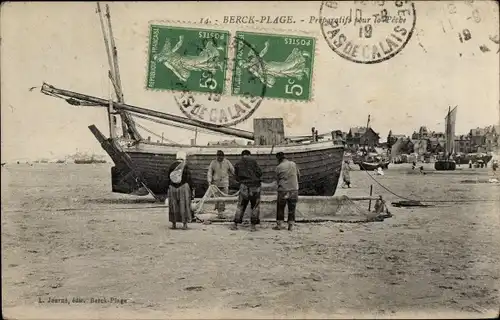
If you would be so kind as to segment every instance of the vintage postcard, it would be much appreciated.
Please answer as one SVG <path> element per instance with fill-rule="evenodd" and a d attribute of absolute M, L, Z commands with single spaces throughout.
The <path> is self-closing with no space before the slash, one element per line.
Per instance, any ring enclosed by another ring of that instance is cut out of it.
<path fill-rule="evenodd" d="M 1 5 L 1 159 L 2 315 L 8 319 L 97 319 L 372 318 L 478 318 L 500 316 L 500 54 L 499 1 L 404 1 L 72 2 L 6 2 Z"/>

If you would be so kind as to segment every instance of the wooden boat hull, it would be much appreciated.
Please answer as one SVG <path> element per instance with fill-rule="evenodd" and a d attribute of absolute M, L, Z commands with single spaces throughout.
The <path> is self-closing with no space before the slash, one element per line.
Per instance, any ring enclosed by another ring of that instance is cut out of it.
<path fill-rule="evenodd" d="M 359 162 L 358 164 L 360 168 L 360 170 L 375 170 L 379 168 L 377 167 L 381 167 L 383 169 L 388 169 L 389 163 L 389 162 L 372 163 L 366 162 Z"/>
<path fill-rule="evenodd" d="M 456 170 L 456 163 L 455 161 L 443 160 L 437 160 L 434 165 L 435 170 L 442 171 L 449 171 Z"/>
<path fill-rule="evenodd" d="M 175 161 L 176 153 L 181 150 L 187 153 L 187 161 L 191 170 L 196 197 L 202 197 L 208 188 L 207 175 L 207 170 L 211 161 L 215 159 L 217 150 L 223 150 L 228 160 L 235 164 L 240 158 L 241 152 L 246 149 L 250 150 L 253 156 L 262 168 L 264 183 L 272 183 L 275 179 L 275 170 L 277 163 L 275 156 L 277 152 L 284 152 L 288 159 L 296 162 L 300 170 L 299 187 L 299 195 L 326 196 L 334 196 L 341 172 L 344 150 L 343 146 L 333 145 L 331 141 L 294 145 L 266 146 L 233 147 L 215 146 L 178 146 L 147 142 L 137 142 L 129 146 L 118 146 L 117 140 L 105 139 L 94 126 L 91 130 L 101 143 L 104 149 L 114 161 L 115 165 L 111 170 L 112 178 L 112 192 L 132 194 L 142 187 L 137 177 L 140 176 L 147 188 L 159 198 L 165 198 L 168 182 L 167 171 L 170 165 Z M 238 185 L 232 177 L 230 183 L 230 190 L 238 190 Z"/>

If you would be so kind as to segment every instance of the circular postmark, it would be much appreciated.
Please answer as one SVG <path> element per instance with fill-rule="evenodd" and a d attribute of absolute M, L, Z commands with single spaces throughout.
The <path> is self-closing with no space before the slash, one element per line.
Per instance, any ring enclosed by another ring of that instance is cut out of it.
<path fill-rule="evenodd" d="M 258 108 L 263 100 L 266 90 L 266 76 L 263 62 L 258 51 L 242 37 L 234 37 L 233 42 L 230 46 L 233 50 L 233 59 L 227 56 L 223 58 L 223 62 L 232 73 L 223 77 L 225 86 L 221 89 L 218 85 L 216 80 L 217 70 L 204 70 L 199 72 L 199 83 L 201 87 L 210 89 L 209 91 L 201 93 L 188 87 L 184 84 L 178 84 L 184 89 L 180 92 L 175 94 L 174 98 L 183 114 L 187 117 L 200 123 L 221 126 L 233 126 L 249 118 Z M 198 51 L 203 55 L 207 46 L 215 45 L 216 37 L 214 37 L 206 39 L 198 44 Z M 224 94 L 230 86 L 232 95 Z M 246 84 L 241 91 L 239 85 L 242 81 Z"/>
<path fill-rule="evenodd" d="M 413 1 L 323 1 L 320 8 L 319 19 L 322 33 L 330 48 L 340 56 L 350 61 L 365 64 L 373 64 L 387 60 L 395 56 L 406 46 L 413 34 L 416 22 L 415 7 Z"/>

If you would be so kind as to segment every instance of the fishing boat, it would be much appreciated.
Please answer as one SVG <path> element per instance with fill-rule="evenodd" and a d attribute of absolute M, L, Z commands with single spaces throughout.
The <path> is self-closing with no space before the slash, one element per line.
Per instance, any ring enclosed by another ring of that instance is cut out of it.
<path fill-rule="evenodd" d="M 379 167 L 383 169 L 388 169 L 388 167 L 390 163 L 390 161 L 386 160 L 384 160 L 382 156 L 376 153 L 368 153 L 361 156 L 354 157 L 353 159 L 353 163 L 358 165 L 361 171 L 362 170 L 374 170 L 379 168 Z"/>
<path fill-rule="evenodd" d="M 110 15 L 108 5 L 106 15 L 109 32 L 105 33 L 102 13 L 97 4 L 110 68 L 109 77 L 115 90 L 117 102 L 110 100 L 58 88 L 46 83 L 42 85 L 41 92 L 51 96 L 64 99 L 71 105 L 100 107 L 107 108 L 110 133 L 108 138 L 94 125 L 90 125 L 89 129 L 115 164 L 111 169 L 112 192 L 137 195 L 151 194 L 159 201 L 165 200 L 168 183 L 167 169 L 175 161 L 178 150 L 187 153 L 187 162 L 191 169 L 195 197 L 203 197 L 208 187 L 206 176 L 210 162 L 215 159 L 217 150 L 222 150 L 228 160 L 234 164 L 238 161 L 243 150 L 248 148 L 263 170 L 263 183 L 271 184 L 275 181 L 276 153 L 283 152 L 289 160 L 295 161 L 300 170 L 299 195 L 334 196 L 341 172 L 344 150 L 343 145 L 334 145 L 332 141 L 320 142 L 312 136 L 310 140 L 296 139 L 284 135 L 283 118 L 273 118 L 253 119 L 255 131 L 251 132 L 232 127 L 205 123 L 171 114 L 124 103 L 119 74 L 117 51 L 112 34 Z M 154 142 L 143 138 L 138 131 L 134 117 L 138 117 L 165 125 L 197 130 L 201 129 L 253 141 L 254 145 L 238 146 L 211 145 L 207 146 Z M 122 126 L 121 136 L 115 130 L 116 117 L 120 117 Z M 231 176 L 230 189 L 238 189 L 237 183 Z"/>
<path fill-rule="evenodd" d="M 473 164 L 474 163 L 478 161 L 482 161 L 487 164 L 490 162 L 494 155 L 488 154 L 468 153 L 470 154 L 461 155 L 457 155 L 453 158 L 457 164 L 468 164 L 471 160 Z"/>
<path fill-rule="evenodd" d="M 379 168 L 386 169 L 388 169 L 389 163 L 391 162 L 387 161 L 381 161 L 379 162 L 361 162 L 358 164 L 361 170 L 375 170 Z"/>
<path fill-rule="evenodd" d="M 90 157 L 86 155 L 77 155 L 74 160 L 74 163 L 77 164 L 93 164 L 106 163 L 106 160 L 102 159 L 101 159 L 93 154 Z"/>
<path fill-rule="evenodd" d="M 385 159 L 377 153 L 373 152 L 368 152 L 367 149 L 369 146 L 363 144 L 361 151 L 358 151 L 353 157 L 353 163 L 358 165 L 361 170 L 374 170 L 380 168 L 384 169 L 388 169 L 390 161 Z M 367 123 L 366 127 L 367 131 L 370 127 L 370 115 L 368 115 Z M 361 142 L 364 140 L 360 140 Z"/>
<path fill-rule="evenodd" d="M 455 107 L 452 111 L 450 106 L 447 115 L 445 119 L 445 152 L 443 158 L 437 159 L 434 165 L 435 170 L 441 171 L 445 171 L 456 170 L 456 163 L 453 159 L 454 149 L 455 126 L 457 107 Z"/>

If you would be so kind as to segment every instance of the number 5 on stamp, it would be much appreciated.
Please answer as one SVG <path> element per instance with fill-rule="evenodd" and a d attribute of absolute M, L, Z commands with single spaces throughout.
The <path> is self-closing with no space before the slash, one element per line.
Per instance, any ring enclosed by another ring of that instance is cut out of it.
<path fill-rule="evenodd" d="M 147 88 L 181 91 L 217 93 L 223 93 L 227 66 L 227 57 L 229 32 L 217 30 L 199 29 L 154 25 L 150 25 L 150 30 L 148 64 Z"/>
<path fill-rule="evenodd" d="M 315 38 L 302 36 L 268 34 L 244 32 L 236 32 L 235 66 L 232 81 L 232 95 L 246 95 L 259 96 L 262 90 L 262 84 L 266 85 L 265 98 L 280 98 L 301 101 L 311 100 L 313 68 L 315 49 Z"/>

